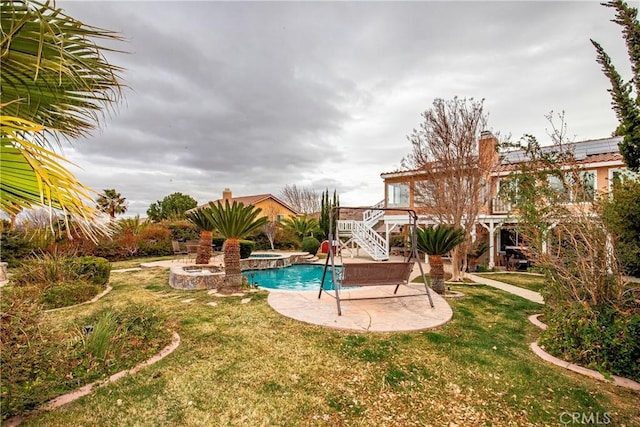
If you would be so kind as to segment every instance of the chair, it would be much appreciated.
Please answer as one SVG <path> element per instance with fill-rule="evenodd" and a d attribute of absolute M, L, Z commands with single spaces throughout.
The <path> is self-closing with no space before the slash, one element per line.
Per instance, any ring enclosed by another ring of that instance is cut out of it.
<path fill-rule="evenodd" d="M 180 247 L 180 243 L 176 240 L 172 240 L 172 247 L 174 258 L 175 256 L 174 261 L 176 261 L 187 258 L 188 252 L 188 251 L 183 249 Z"/>

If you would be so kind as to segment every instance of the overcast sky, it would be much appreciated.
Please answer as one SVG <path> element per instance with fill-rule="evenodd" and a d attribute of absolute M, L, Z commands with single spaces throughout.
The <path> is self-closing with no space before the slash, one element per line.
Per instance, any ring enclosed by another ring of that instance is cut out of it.
<path fill-rule="evenodd" d="M 82 168 L 73 170 L 81 181 L 99 191 L 113 187 L 129 200 L 129 214 L 145 216 L 148 205 L 174 192 L 189 194 L 200 203 L 219 198 L 224 188 L 230 188 L 235 196 L 268 193 L 278 195 L 286 184 L 338 191 L 342 206 L 371 205 L 383 199 L 384 189 L 380 173 L 396 170 L 411 148 L 406 137 L 420 122 L 422 113 L 437 98 L 485 98 L 489 130 L 517 139 L 528 132 L 547 142 L 545 113 L 565 111 L 570 135 L 579 140 L 608 137 L 617 125 L 607 90 L 609 84 L 596 61 L 590 37 L 602 44 L 626 79 L 631 72 L 619 26 L 610 22 L 614 11 L 595 2 L 265 2 L 98 2 L 58 0 L 57 5 L 84 23 L 120 32 L 128 41 L 116 46 L 130 53 L 108 55 L 109 61 L 126 69 L 122 76 L 128 88 L 118 111 L 105 119 L 101 130 L 63 150 L 65 155 Z"/>

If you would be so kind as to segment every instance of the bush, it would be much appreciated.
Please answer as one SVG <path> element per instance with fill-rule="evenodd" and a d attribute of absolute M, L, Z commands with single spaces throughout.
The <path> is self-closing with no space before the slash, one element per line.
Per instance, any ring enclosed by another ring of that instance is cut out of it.
<path fill-rule="evenodd" d="M 306 237 L 305 237 L 302 241 L 301 247 L 302 251 L 315 255 L 319 248 L 321 244 L 315 237 L 310 236 Z"/>
<path fill-rule="evenodd" d="M 240 259 L 244 259 L 249 257 L 253 251 L 255 244 L 253 241 L 244 240 L 240 240 Z"/>
<path fill-rule="evenodd" d="M 600 207 L 605 222 L 614 239 L 616 252 L 626 274 L 640 277 L 640 181 L 627 178 L 622 182 L 614 180 L 612 198 L 602 198 Z"/>
<path fill-rule="evenodd" d="M 108 376 L 123 369 L 128 369 L 148 358 L 171 341 L 171 337 L 167 329 L 167 319 L 161 312 L 145 306 L 135 305 L 103 310 L 88 317 L 76 319 L 69 324 L 60 326 L 45 324 L 39 307 L 20 297 L 23 289 L 11 289 L 1 288 L 0 313 L 3 326 L 0 330 L 0 351 L 2 355 L 2 398 L 0 402 L 0 411 L 3 420 L 36 407 L 53 398 L 91 382 Z M 92 332 L 85 333 L 84 326 L 92 325 Z"/>
<path fill-rule="evenodd" d="M 104 289 L 100 285 L 84 280 L 70 282 L 59 282 L 42 289 L 41 298 L 40 300 L 46 309 L 51 309 L 71 306 L 88 301 L 100 293 Z"/>
<path fill-rule="evenodd" d="M 222 251 L 223 246 L 225 241 L 225 238 L 221 237 L 213 237 L 212 240 L 212 247 L 214 251 Z"/>
<path fill-rule="evenodd" d="M 587 309 L 579 303 L 561 311 L 546 310 L 545 316 L 548 326 L 542 335 L 540 342 L 549 353 L 582 366 L 604 372 L 629 378 L 636 381 L 640 381 L 640 340 L 636 337 L 640 336 L 640 314 L 637 309 L 626 312 L 622 312 L 610 307 L 603 307 Z"/>
<path fill-rule="evenodd" d="M 27 285 L 46 286 L 60 282 L 71 282 L 79 279 L 80 277 L 73 257 L 45 253 L 41 256 L 37 256 L 22 263 L 22 265 L 16 269 L 13 279 L 17 285 Z"/>
<path fill-rule="evenodd" d="M 8 229 L 3 227 L 3 228 L 0 232 L 0 257 L 3 262 L 7 262 L 9 267 L 16 267 L 20 265 L 22 261 L 31 256 L 36 248 L 34 244 L 23 233 Z"/>
<path fill-rule="evenodd" d="M 192 222 L 184 220 L 185 221 L 176 221 L 168 223 L 167 226 L 169 228 L 171 235 L 171 240 L 176 240 L 182 242 L 190 240 L 198 240 L 200 232 L 196 226 Z"/>
<path fill-rule="evenodd" d="M 160 224 L 152 224 L 147 227 L 140 233 L 138 245 L 138 255 L 143 256 L 160 256 L 171 255 L 173 252 L 171 242 L 171 231 L 166 227 Z"/>
<path fill-rule="evenodd" d="M 292 250 L 299 249 L 300 243 L 297 236 L 290 230 L 283 229 L 279 229 L 276 233 L 274 245 L 276 249 L 287 250 Z"/>
<path fill-rule="evenodd" d="M 75 261 L 78 274 L 90 282 L 96 285 L 106 285 L 109 281 L 111 266 L 107 259 L 99 257 L 78 257 Z"/>

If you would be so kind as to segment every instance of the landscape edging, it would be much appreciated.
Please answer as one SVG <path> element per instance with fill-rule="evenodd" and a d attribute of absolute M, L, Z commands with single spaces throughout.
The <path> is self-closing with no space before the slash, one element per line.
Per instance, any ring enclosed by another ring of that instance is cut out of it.
<path fill-rule="evenodd" d="M 128 374 L 134 374 L 145 367 L 149 366 L 161 360 L 173 352 L 181 344 L 181 337 L 174 331 L 172 338 L 172 342 L 166 346 L 158 353 L 147 360 L 142 362 L 131 369 L 121 371 L 112 375 L 107 379 L 95 381 L 79 388 L 73 391 L 57 397 L 43 404 L 30 413 L 32 414 L 41 411 L 47 411 L 55 409 L 72 402 L 92 392 L 96 388 L 101 387 L 118 380 Z M 14 427 L 19 425 L 25 420 L 25 416 L 17 415 L 6 420 L 4 425 L 8 427 Z"/>
<path fill-rule="evenodd" d="M 613 375 L 611 377 L 613 381 L 607 378 L 602 374 L 600 372 L 579 366 L 563 360 L 551 355 L 543 350 L 539 345 L 537 340 L 529 345 L 530 347 L 535 354 L 542 359 L 555 365 L 590 377 L 598 380 L 615 384 L 615 385 L 635 390 L 640 391 L 640 383 L 634 381 L 626 378 Z M 536 314 L 528 317 L 529 321 L 543 330 L 547 329 L 547 325 L 541 322 L 538 318 L 541 314 Z"/>

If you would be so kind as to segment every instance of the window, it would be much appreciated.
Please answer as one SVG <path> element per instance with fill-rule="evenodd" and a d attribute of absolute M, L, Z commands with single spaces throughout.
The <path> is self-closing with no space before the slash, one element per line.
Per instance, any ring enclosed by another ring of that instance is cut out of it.
<path fill-rule="evenodd" d="M 640 180 L 640 174 L 629 170 L 625 168 L 617 168 L 613 169 L 609 169 L 609 192 L 611 192 L 616 182 L 623 182 L 628 179 L 636 180 Z"/>
<path fill-rule="evenodd" d="M 402 183 L 400 184 L 387 184 L 387 207 L 409 207 L 409 185 Z"/>
<path fill-rule="evenodd" d="M 579 174 L 581 182 L 577 187 L 578 190 L 576 195 L 573 194 L 572 201 L 577 202 L 585 202 L 594 201 L 595 196 L 596 171 L 584 171 Z"/>
<path fill-rule="evenodd" d="M 286 217 L 286 215 L 282 214 L 278 214 L 277 217 L 277 222 L 281 223 L 282 222 L 283 222 Z"/>
<path fill-rule="evenodd" d="M 595 196 L 595 188 L 596 176 L 595 171 L 581 171 L 578 175 L 579 182 L 574 184 L 571 176 L 564 176 L 566 184 L 557 176 L 549 175 L 547 178 L 547 183 L 550 189 L 554 190 L 559 196 L 561 200 L 566 203 L 580 203 L 593 201 Z M 566 189 L 566 185 L 570 185 L 570 188 Z"/>

